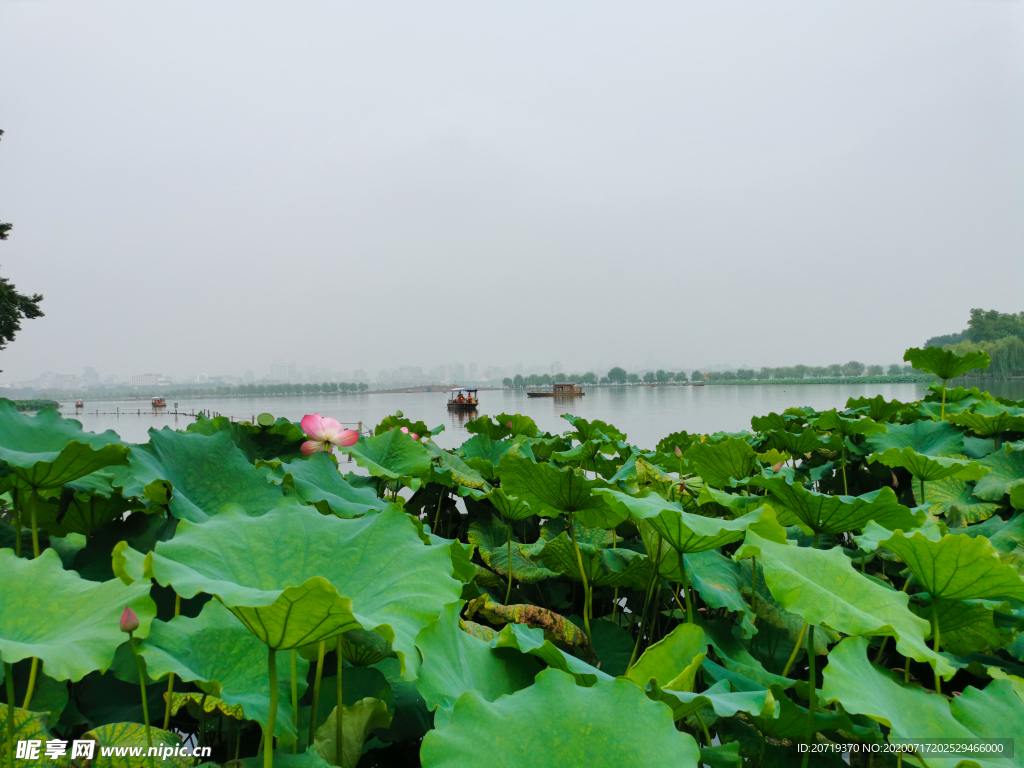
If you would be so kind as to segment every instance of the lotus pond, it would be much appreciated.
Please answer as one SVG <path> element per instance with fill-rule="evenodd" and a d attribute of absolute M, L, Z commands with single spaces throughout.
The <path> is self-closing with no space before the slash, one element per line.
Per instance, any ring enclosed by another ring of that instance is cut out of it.
<path fill-rule="evenodd" d="M 672 434 L 640 447 L 610 423 L 566 415 L 562 431 L 543 432 L 530 417 L 507 413 L 468 422 L 469 438 L 453 449 L 439 448 L 432 427 L 396 412 L 362 437 L 314 414 L 298 423 L 265 415 L 255 424 L 203 418 L 182 430 L 151 430 L 146 444 L 125 443 L 113 432 L 91 433 L 50 409 L 31 417 L 0 399 L 0 766 L 188 766 L 196 758 L 146 756 L 149 747 L 203 746 L 211 766 L 557 766 L 1024 765 L 1024 404 L 945 382 L 987 361 L 930 348 L 906 353 L 909 363 L 940 378 L 921 401 L 851 398 L 842 409 L 791 408 L 752 419 L 750 431 Z M 886 745 L 928 739 L 1015 739 L 1016 755 L 891 753 Z M 17 758 L 14 745 L 34 740 L 44 747 L 73 740 L 95 742 L 91 761 L 58 752 Z M 122 747 L 141 748 L 141 758 L 105 753 Z M 351 455 L 361 473 L 345 472 L 340 455 Z"/>

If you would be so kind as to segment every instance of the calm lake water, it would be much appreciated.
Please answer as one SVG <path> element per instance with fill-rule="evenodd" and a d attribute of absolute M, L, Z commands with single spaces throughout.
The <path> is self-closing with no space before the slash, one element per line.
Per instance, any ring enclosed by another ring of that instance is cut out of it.
<path fill-rule="evenodd" d="M 245 420 L 265 411 L 297 422 L 305 414 L 317 412 L 335 418 L 354 429 L 359 420 L 367 430 L 398 409 L 409 419 L 424 421 L 430 428 L 442 423 L 446 429 L 434 439 L 445 449 L 459 445 L 469 437 L 464 425 L 468 419 L 480 414 L 520 413 L 532 417 L 542 430 L 557 433 L 570 427 L 560 416 L 565 413 L 610 422 L 628 434 L 629 442 L 650 449 L 664 436 L 679 429 L 701 433 L 750 429 L 751 417 L 807 404 L 817 409 L 844 407 L 849 397 L 882 395 L 887 399 L 909 401 L 922 398 L 922 388 L 916 384 L 844 384 L 836 385 L 761 386 L 725 385 L 698 387 L 623 387 L 590 389 L 581 399 L 528 398 L 524 392 L 511 390 L 481 391 L 478 414 L 451 413 L 446 409 L 446 393 L 369 393 L 354 395 L 318 395 L 242 398 L 208 398 L 179 401 L 179 412 L 203 409 Z M 76 415 L 73 401 L 62 402 L 62 414 L 79 419 L 87 431 L 115 430 L 126 442 L 147 442 L 150 427 L 183 429 L 194 419 L 165 412 L 154 412 L 147 401 L 90 402 Z M 1017 399 L 1024 398 L 1024 380 L 992 382 L 988 388 L 996 395 Z M 119 407 L 122 415 L 105 415 Z M 173 397 L 167 410 L 173 411 Z"/>

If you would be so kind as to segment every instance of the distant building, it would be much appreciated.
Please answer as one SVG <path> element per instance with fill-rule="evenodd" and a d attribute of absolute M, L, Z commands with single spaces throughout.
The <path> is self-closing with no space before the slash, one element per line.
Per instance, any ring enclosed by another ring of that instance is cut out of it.
<path fill-rule="evenodd" d="M 369 383 L 369 378 L 366 371 L 362 369 L 358 369 L 353 372 L 352 377 L 352 381 L 356 383 Z"/>
<path fill-rule="evenodd" d="M 255 380 L 254 372 L 251 370 L 246 370 L 244 376 L 244 381 L 249 384 Z"/>
<path fill-rule="evenodd" d="M 82 379 L 90 386 L 99 384 L 100 377 L 95 368 L 89 367 L 85 367 Z"/>
<path fill-rule="evenodd" d="M 137 374 L 129 377 L 129 382 L 130 386 L 157 386 L 160 380 L 160 374 L 147 373 L 143 374 Z M 205 375 L 203 375 L 203 379 L 205 380 Z"/>
<path fill-rule="evenodd" d="M 273 380 L 284 381 L 288 379 L 288 365 L 282 360 L 273 361 L 271 368 L 271 379 Z"/>

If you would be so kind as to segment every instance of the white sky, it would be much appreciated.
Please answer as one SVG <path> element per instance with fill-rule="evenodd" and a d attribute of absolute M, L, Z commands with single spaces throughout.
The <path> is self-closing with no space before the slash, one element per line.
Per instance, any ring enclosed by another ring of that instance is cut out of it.
<path fill-rule="evenodd" d="M 345 371 L 455 361 L 489 364 L 640 365 L 652 354 L 665 363 L 770 365 L 897 361 L 906 347 L 964 327 L 970 307 L 1024 311 L 1024 7 L 1020 2 L 867 0 L 794 2 L 379 2 L 34 2 L 0 2 L 0 219 L 16 226 L 0 250 L 0 271 L 23 291 L 44 293 L 46 318 L 29 322 L 0 358 L 0 382 L 91 365 L 105 373 L 263 371 L 276 358 Z"/>

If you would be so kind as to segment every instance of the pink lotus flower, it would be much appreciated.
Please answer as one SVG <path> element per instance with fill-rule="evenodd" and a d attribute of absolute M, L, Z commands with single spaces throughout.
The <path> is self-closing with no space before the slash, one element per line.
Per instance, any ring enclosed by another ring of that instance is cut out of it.
<path fill-rule="evenodd" d="M 415 433 L 410 433 L 408 428 L 403 426 L 402 428 L 401 426 L 401 431 L 406 434 L 408 434 L 413 438 L 411 439 L 417 440 L 419 436 Z"/>
<path fill-rule="evenodd" d="M 131 608 L 126 606 L 120 618 L 120 627 L 121 631 L 129 634 L 135 631 L 139 626 L 139 620 L 137 615 Z"/>
<path fill-rule="evenodd" d="M 339 446 L 346 447 L 354 444 L 360 439 L 357 431 L 344 429 L 340 423 L 331 417 L 322 417 L 317 413 L 304 416 L 300 423 L 302 429 L 306 435 L 310 439 L 303 443 L 300 449 L 303 454 L 308 455 L 324 450 L 333 453 L 333 446 Z"/>

